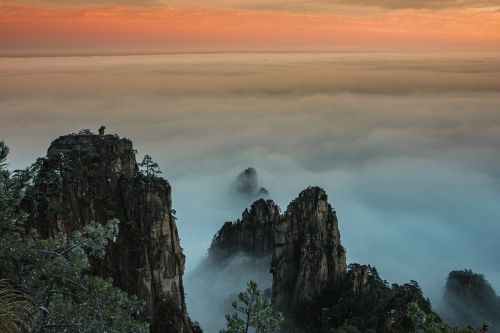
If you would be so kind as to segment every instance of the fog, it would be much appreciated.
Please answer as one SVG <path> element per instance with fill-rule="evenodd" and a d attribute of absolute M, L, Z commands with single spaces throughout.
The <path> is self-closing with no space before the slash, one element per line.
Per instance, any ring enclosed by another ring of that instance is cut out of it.
<path fill-rule="evenodd" d="M 203 261 L 194 269 L 185 276 L 184 282 L 187 289 L 186 294 L 188 301 L 188 310 L 193 318 L 192 319 L 198 321 L 205 332 L 219 332 L 220 329 L 225 328 L 225 314 L 233 313 L 232 302 L 237 300 L 237 294 L 246 290 L 246 284 L 251 280 L 256 281 L 263 295 L 266 289 L 270 291 L 272 284 L 272 276 L 269 272 L 271 258 L 250 258 L 241 254 L 237 254 L 222 265 L 214 264 L 209 260 Z"/>
<path fill-rule="evenodd" d="M 213 289 L 202 288 L 193 276 L 200 275 L 198 265 L 205 255 L 213 236 L 223 222 L 238 219 L 249 202 L 234 200 L 230 191 L 233 179 L 249 165 L 257 169 L 259 180 L 282 209 L 305 187 L 315 184 L 325 188 L 338 215 L 342 242 L 347 249 L 348 261 L 375 265 L 384 279 L 394 282 L 417 280 L 438 309 L 446 276 L 452 270 L 467 268 L 484 274 L 496 290 L 500 288 L 500 56 L 495 54 L 213 54 L 117 57 L 0 58 L 0 136 L 11 148 L 11 168 L 27 166 L 45 152 L 50 142 L 58 136 L 85 128 L 96 130 L 103 123 L 110 131 L 132 139 L 139 155 L 150 154 L 161 166 L 164 177 L 171 182 L 182 246 L 186 255 L 186 291 L 190 315 L 207 327 L 216 313 L 203 307 L 220 291 L 234 292 L 243 288 L 245 277 L 231 275 L 232 265 L 224 273 L 211 275 Z M 270 278 L 254 273 L 265 285 Z"/>

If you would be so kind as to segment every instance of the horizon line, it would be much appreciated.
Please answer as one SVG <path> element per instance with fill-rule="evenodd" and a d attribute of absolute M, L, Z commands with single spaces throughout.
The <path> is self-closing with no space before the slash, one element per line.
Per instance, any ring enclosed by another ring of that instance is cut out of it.
<path fill-rule="evenodd" d="M 281 51 L 277 50 L 271 51 L 196 51 L 151 52 L 100 52 L 51 53 L 24 53 L 0 54 L 0 59 L 42 58 L 57 58 L 100 57 L 112 57 L 121 56 L 125 57 L 142 56 L 166 56 L 189 55 L 215 55 L 232 54 L 236 55 L 253 54 L 358 54 L 362 53 L 369 54 L 496 54 L 500 55 L 500 50 L 472 50 L 467 50 L 377 50 L 335 50 L 313 51 Z"/>

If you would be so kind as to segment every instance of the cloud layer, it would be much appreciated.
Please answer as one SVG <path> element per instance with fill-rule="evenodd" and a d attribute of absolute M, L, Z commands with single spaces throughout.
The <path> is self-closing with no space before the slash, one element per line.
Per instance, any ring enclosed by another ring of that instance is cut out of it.
<path fill-rule="evenodd" d="M 205 254 L 214 233 L 225 221 L 237 219 L 247 204 L 232 200 L 230 190 L 233 179 L 246 167 L 255 166 L 261 179 L 282 209 L 306 186 L 319 185 L 326 189 L 339 217 L 341 235 L 350 261 L 374 264 L 387 280 L 397 282 L 417 279 L 438 306 L 441 290 L 448 271 L 465 268 L 484 273 L 495 289 L 500 290 L 499 256 L 500 212 L 500 62 L 495 54 L 434 55 L 408 54 L 296 54 L 222 55 L 201 55 L 0 59 L 0 134 L 11 147 L 11 167 L 23 167 L 44 153 L 51 140 L 60 135 L 86 128 L 96 129 L 103 123 L 112 132 L 131 138 L 140 154 L 149 154 L 160 163 L 164 175 L 173 184 L 173 203 L 177 212 L 181 241 L 187 255 L 187 270 L 191 273 Z M 186 289 L 194 320 L 204 313 L 195 303 L 198 291 L 194 286 Z M 236 282 L 233 290 L 242 289 Z"/>

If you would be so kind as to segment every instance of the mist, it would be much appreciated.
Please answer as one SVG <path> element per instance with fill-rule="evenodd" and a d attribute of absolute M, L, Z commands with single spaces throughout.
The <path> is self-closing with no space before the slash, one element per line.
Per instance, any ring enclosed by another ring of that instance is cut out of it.
<path fill-rule="evenodd" d="M 23 168 L 45 153 L 50 142 L 57 137 L 84 128 L 95 130 L 104 123 L 110 132 L 132 139 L 140 157 L 148 153 L 160 164 L 164 177 L 170 181 L 182 246 L 187 257 L 185 279 L 189 314 L 211 333 L 224 321 L 224 309 L 206 310 L 211 301 L 222 305 L 230 294 L 241 290 L 252 276 L 268 287 L 271 276 L 262 273 L 262 266 L 239 258 L 223 271 L 213 271 L 203 286 L 196 279 L 212 238 L 224 222 L 238 219 L 250 202 L 233 198 L 230 185 L 240 172 L 249 166 L 257 168 L 259 180 L 282 210 L 308 185 L 324 187 L 337 213 L 343 246 L 347 249 L 348 261 L 375 265 L 384 279 L 394 282 L 418 281 L 438 312 L 446 276 L 452 270 L 468 268 L 485 275 L 495 290 L 500 290 L 500 121 L 500 58 L 497 54 L 471 54 L 232 54 L 107 57 L 29 58 L 0 58 L 0 138 L 11 147 L 10 168 Z M 236 267 L 247 267 L 243 274 Z"/>
<path fill-rule="evenodd" d="M 266 289 L 270 290 L 272 285 L 272 275 L 269 271 L 270 267 L 271 258 L 251 258 L 241 254 L 237 254 L 222 265 L 217 264 L 208 259 L 203 261 L 194 269 L 187 274 L 184 280 L 185 286 L 187 290 L 186 294 L 189 304 L 189 309 L 190 313 L 196 313 L 198 317 L 192 318 L 201 324 L 205 332 L 218 332 L 225 327 L 226 322 L 224 314 L 234 313 L 236 311 L 232 307 L 232 302 L 238 299 L 238 294 L 246 289 L 246 284 L 251 280 L 257 282 L 260 290 L 264 293 Z"/>

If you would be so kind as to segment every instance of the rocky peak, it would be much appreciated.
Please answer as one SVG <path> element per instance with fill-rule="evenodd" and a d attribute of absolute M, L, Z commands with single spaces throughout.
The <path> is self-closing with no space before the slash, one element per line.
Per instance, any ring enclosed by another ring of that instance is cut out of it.
<path fill-rule="evenodd" d="M 470 270 L 463 270 L 461 271 L 453 271 L 449 273 L 446 285 L 446 292 L 448 296 L 455 296 L 472 303 L 476 300 L 482 299 L 482 304 L 485 299 L 496 299 L 496 293 L 489 283 L 482 274 L 477 274 Z"/>
<path fill-rule="evenodd" d="M 316 187 L 310 187 L 300 193 L 298 197 L 291 202 L 284 214 L 280 216 L 279 209 L 273 201 L 260 199 L 252 204 L 251 208 L 244 211 L 241 219 L 236 222 L 226 222 L 214 237 L 209 253 L 209 258 L 215 259 L 220 262 L 238 253 L 259 257 L 272 255 L 271 271 L 273 275 L 272 300 L 275 306 L 286 315 L 290 315 L 295 305 L 310 301 L 322 293 L 333 281 L 345 275 L 346 269 L 346 262 L 345 251 L 340 242 L 340 234 L 338 228 L 338 223 L 335 212 L 328 202 L 328 197 L 323 189 Z"/>
<path fill-rule="evenodd" d="M 318 187 L 311 187 L 303 191 L 299 195 L 288 207 L 281 221 L 274 229 L 274 248 L 271 267 L 273 275 L 272 300 L 275 306 L 282 311 L 286 316 L 290 316 L 294 307 L 298 304 L 310 301 L 322 293 L 329 284 L 345 274 L 346 268 L 346 260 L 345 251 L 341 245 L 336 215 L 328 201 L 328 198 L 324 190 Z"/>
<path fill-rule="evenodd" d="M 125 138 L 121 138 L 116 135 L 103 135 L 83 134 L 74 135 L 74 134 L 60 137 L 51 144 L 47 152 L 48 157 L 55 157 L 56 162 L 58 154 L 63 164 L 67 158 L 82 158 L 87 161 L 92 159 L 101 166 L 107 168 L 104 172 L 115 175 L 120 175 L 138 172 L 135 157 L 135 153 L 132 142 Z"/>
<path fill-rule="evenodd" d="M 258 201 L 248 210 L 243 213 L 242 221 L 235 223 L 227 223 L 216 236 L 212 247 L 223 248 L 226 258 L 238 252 L 246 236 L 252 239 L 252 253 L 259 254 L 258 247 L 272 243 L 272 259 L 271 263 L 272 283 L 272 302 L 275 308 L 284 314 L 285 320 L 283 331 L 293 331 L 316 332 L 333 330 L 347 324 L 357 326 L 360 331 L 395 332 L 409 332 L 412 328 L 406 317 L 408 306 L 417 305 L 426 315 L 435 316 L 429 301 L 425 299 L 419 286 L 415 281 L 402 285 L 394 284 L 390 285 L 380 277 L 376 269 L 371 266 L 352 264 L 347 269 L 345 251 L 341 244 L 336 214 L 329 202 L 326 192 L 318 187 L 309 187 L 303 191 L 291 202 L 282 216 L 278 217 L 275 209 L 271 219 L 266 212 L 264 200 Z M 252 235 L 243 231 L 245 225 L 265 225 L 264 234 Z"/>
<path fill-rule="evenodd" d="M 253 199 L 258 198 L 268 198 L 270 194 L 268 190 L 263 187 L 259 187 L 258 175 L 256 169 L 252 167 L 249 167 L 241 172 L 235 180 L 234 183 L 234 187 L 237 193 L 243 196 L 248 199 L 249 198 Z"/>
<path fill-rule="evenodd" d="M 241 172 L 238 176 L 235 181 L 235 186 L 237 191 L 244 194 L 252 194 L 257 191 L 258 183 L 258 178 L 256 168 L 250 167 Z"/>
<path fill-rule="evenodd" d="M 444 297 L 447 319 L 451 322 L 458 325 L 472 324 L 478 326 L 485 322 L 490 323 L 494 332 L 499 332 L 498 327 L 500 327 L 500 298 L 490 284 L 482 274 L 475 273 L 470 270 L 451 271 L 448 276 L 445 288 Z"/>
<path fill-rule="evenodd" d="M 185 259 L 181 249 L 175 220 L 172 214 L 171 188 L 166 180 L 156 177 L 146 177 L 138 171 L 132 141 L 113 135 L 96 135 L 85 133 L 62 136 L 52 143 L 46 157 L 38 161 L 38 171 L 34 183 L 34 200 L 25 203 L 30 214 L 30 224 L 38 229 L 42 235 L 49 236 L 61 232 L 70 233 L 81 228 L 92 219 L 102 223 L 113 217 L 120 220 L 118 240 L 108 248 L 106 259 L 92 264 L 94 273 L 107 277 L 112 277 L 116 286 L 146 301 L 145 316 L 150 323 L 152 332 L 192 333 L 186 310 L 182 279 Z"/>
<path fill-rule="evenodd" d="M 259 199 L 251 205 L 250 210 L 246 209 L 242 214 L 241 220 L 234 222 L 226 222 L 214 237 L 212 244 L 209 250 L 209 258 L 213 259 L 220 262 L 234 255 L 241 253 L 250 256 L 258 257 L 271 256 L 273 249 L 273 226 L 279 223 L 280 218 L 278 206 L 271 200 Z"/>

